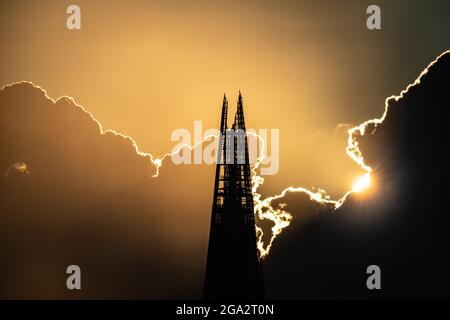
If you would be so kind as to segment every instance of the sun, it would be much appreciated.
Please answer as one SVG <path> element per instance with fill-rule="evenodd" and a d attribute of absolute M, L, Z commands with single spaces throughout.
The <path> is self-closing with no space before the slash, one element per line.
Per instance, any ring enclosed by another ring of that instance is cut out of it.
<path fill-rule="evenodd" d="M 361 176 L 354 182 L 352 190 L 354 192 L 361 192 L 365 190 L 370 186 L 371 182 L 371 178 L 370 173 L 365 173 L 365 174 Z"/>

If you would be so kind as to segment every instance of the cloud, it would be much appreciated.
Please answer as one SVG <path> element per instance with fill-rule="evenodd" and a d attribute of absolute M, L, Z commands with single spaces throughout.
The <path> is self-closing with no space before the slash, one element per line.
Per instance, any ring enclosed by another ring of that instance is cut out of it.
<path fill-rule="evenodd" d="M 3 87 L 0 94 L 0 170 L 18 173 L 0 176 L 0 257 L 3 262 L 0 268 L 0 297 L 9 298 L 195 298 L 201 295 L 211 207 L 213 166 L 177 166 L 167 161 L 158 178 L 151 178 L 157 170 L 153 156 L 140 150 L 130 137 L 103 128 L 93 116 L 68 96 L 53 100 L 40 88 L 27 81 Z M 450 242 L 448 234 L 449 220 L 446 202 L 449 159 L 445 152 L 448 135 L 446 109 L 450 104 L 448 90 L 450 70 L 450 54 L 446 53 L 426 69 L 416 81 L 398 96 L 387 99 L 385 115 L 379 120 L 368 121 L 352 133 L 350 142 L 357 143 L 358 155 L 363 156 L 363 164 L 372 168 L 377 187 L 370 195 L 351 194 L 336 211 L 324 202 L 312 201 L 308 192 L 287 192 L 283 198 L 269 197 L 272 209 L 295 213 L 291 228 L 279 236 L 265 262 L 266 289 L 270 298 L 348 297 L 374 297 L 364 286 L 366 266 L 379 263 L 383 273 L 383 292 L 375 297 L 445 297 L 450 281 L 447 271 L 450 266 L 447 256 Z M 84 285 L 82 292 L 70 292 L 65 287 L 65 267 L 76 263 L 82 268 Z M 25 167 L 33 174 L 21 174 Z"/>
<path fill-rule="evenodd" d="M 347 132 L 347 131 L 353 127 L 354 127 L 353 125 L 346 123 L 340 123 L 334 128 L 333 133 L 334 134 L 336 134 L 343 131 Z"/>
<path fill-rule="evenodd" d="M 306 225 L 295 223 L 295 216 L 301 212 L 294 212 L 293 228 L 285 233 L 283 241 L 276 242 L 265 264 L 267 288 L 273 298 L 413 298 L 448 297 L 450 259 L 448 255 L 450 247 L 450 221 L 447 202 L 449 176 L 448 171 L 449 158 L 446 151 L 449 137 L 447 109 L 450 105 L 450 50 L 440 56 L 423 71 L 417 79 L 397 96 L 389 97 L 386 102 L 384 115 L 379 119 L 370 120 L 355 129 L 351 137 L 362 157 L 362 164 L 371 167 L 376 186 L 366 194 L 351 194 L 343 204 L 331 214 L 322 214 Z M 378 292 L 369 291 L 365 286 L 366 275 L 365 270 L 371 264 L 380 265 L 382 273 L 382 290 Z"/>
<path fill-rule="evenodd" d="M 152 178 L 156 171 L 151 155 L 140 151 L 132 138 L 111 130 L 105 130 L 93 116 L 68 96 L 54 100 L 47 96 L 44 90 L 26 81 L 3 87 L 0 91 L 0 171 L 9 173 L 0 175 L 0 298 L 195 298 L 201 295 L 210 210 L 212 175 L 208 166 L 175 166 L 168 162 L 164 164 L 166 170 L 157 178 Z M 65 269 L 72 264 L 80 265 L 82 272 L 82 292 L 67 291 Z M 22 175 L 19 171 L 32 173 Z"/>
<path fill-rule="evenodd" d="M 15 170 L 15 171 L 19 173 L 30 174 L 30 172 L 26 163 L 22 162 L 17 162 L 12 165 L 6 170 L 5 169 L 4 175 L 7 176 L 12 172 Z"/>

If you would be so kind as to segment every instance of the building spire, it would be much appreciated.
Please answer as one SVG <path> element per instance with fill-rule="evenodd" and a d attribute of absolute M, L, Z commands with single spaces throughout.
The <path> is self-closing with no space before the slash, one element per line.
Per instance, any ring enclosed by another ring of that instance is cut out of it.
<path fill-rule="evenodd" d="M 248 155 L 248 146 L 245 131 L 242 97 L 239 92 L 238 105 L 233 129 L 241 129 L 237 135 L 231 131 L 227 131 L 220 136 L 218 151 L 219 159 L 224 158 L 224 161 L 217 161 L 211 217 L 210 232 L 205 277 L 204 298 L 210 300 L 227 300 L 232 299 L 245 300 L 264 299 L 264 283 L 262 267 L 262 262 L 258 253 L 252 188 L 251 167 Z M 227 101 L 224 96 L 222 112 L 221 130 L 226 122 Z"/>
<path fill-rule="evenodd" d="M 233 127 L 236 131 L 236 129 L 241 129 L 245 130 L 245 124 L 243 106 L 243 101 L 241 91 L 239 91 L 239 94 L 237 104 L 237 110 L 235 115 Z"/>
<path fill-rule="evenodd" d="M 225 132 L 228 127 L 227 126 L 227 119 L 228 105 L 228 101 L 226 97 L 225 92 L 224 94 L 222 108 L 221 123 L 220 127 L 220 131 L 224 136 L 225 134 Z"/>

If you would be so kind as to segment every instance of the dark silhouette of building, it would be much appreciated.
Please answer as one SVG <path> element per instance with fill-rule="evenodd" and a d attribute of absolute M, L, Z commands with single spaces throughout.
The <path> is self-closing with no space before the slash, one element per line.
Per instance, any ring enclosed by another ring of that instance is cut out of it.
<path fill-rule="evenodd" d="M 232 128 L 228 130 L 227 121 L 228 102 L 224 94 L 221 119 L 220 134 L 212 210 L 204 293 L 205 299 L 264 299 L 262 268 L 256 245 L 256 236 L 253 197 L 251 187 L 251 175 L 242 98 L 241 93 L 239 93 L 237 108 Z"/>

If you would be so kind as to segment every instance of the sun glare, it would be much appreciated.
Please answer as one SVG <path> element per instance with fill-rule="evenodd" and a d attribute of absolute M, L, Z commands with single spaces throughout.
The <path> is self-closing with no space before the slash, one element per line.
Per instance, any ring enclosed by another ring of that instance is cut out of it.
<path fill-rule="evenodd" d="M 370 173 L 365 173 L 365 174 L 358 178 L 353 185 L 353 186 L 352 190 L 355 192 L 361 192 L 368 188 L 370 186 L 371 180 Z"/>

